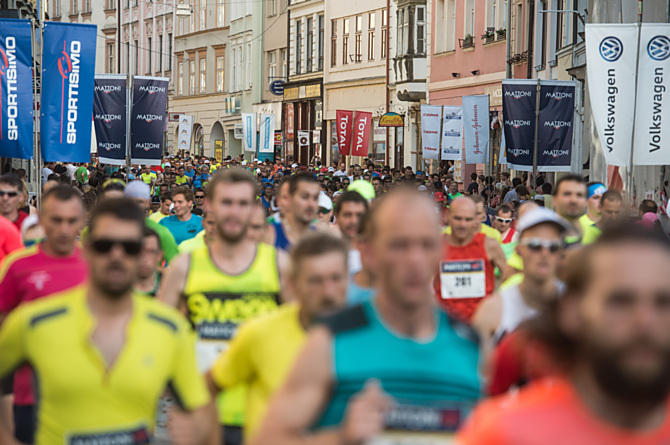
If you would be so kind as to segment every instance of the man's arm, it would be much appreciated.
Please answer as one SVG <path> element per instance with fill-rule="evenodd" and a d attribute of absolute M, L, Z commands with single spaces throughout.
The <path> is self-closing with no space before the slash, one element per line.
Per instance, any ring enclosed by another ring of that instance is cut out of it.
<path fill-rule="evenodd" d="M 508 266 L 506 258 L 501 246 L 495 239 L 486 236 L 485 241 L 485 247 L 489 258 L 493 265 L 497 267 L 500 271 L 501 275 L 501 282 L 505 281 L 515 272 Z"/>
<path fill-rule="evenodd" d="M 0 380 L 4 379 L 12 373 L 19 365 L 27 360 L 25 323 L 24 320 L 23 311 L 20 309 L 13 312 L 8 316 L 0 329 Z M 14 438 L 11 430 L 4 420 L 9 418 L 10 414 L 7 410 L 7 405 L 4 400 L 0 400 L 0 444 L 15 445 L 19 444 Z"/>
<path fill-rule="evenodd" d="M 291 302 L 295 300 L 295 296 L 290 294 L 292 293 L 288 290 L 292 288 L 286 283 L 291 272 L 291 262 L 289 254 L 285 251 L 281 249 L 277 249 L 277 266 L 278 270 L 281 289 L 281 299 L 283 303 Z"/>
<path fill-rule="evenodd" d="M 485 378 L 489 378 L 490 368 L 490 360 L 495 347 L 494 342 L 494 337 L 495 331 L 500 323 L 502 311 L 502 301 L 500 295 L 496 293 L 490 297 L 484 299 L 478 307 L 472 320 L 472 327 L 478 334 L 480 341 L 480 359 L 479 364 L 480 370 Z"/>
<path fill-rule="evenodd" d="M 276 230 L 273 224 L 268 224 L 266 227 L 265 231 L 261 240 L 264 243 L 273 246 L 275 245 L 276 237 Z"/>
<path fill-rule="evenodd" d="M 162 278 L 160 287 L 157 295 L 157 299 L 173 307 L 178 308 L 185 288 L 190 264 L 190 254 L 184 254 L 178 256 L 171 262 Z"/>

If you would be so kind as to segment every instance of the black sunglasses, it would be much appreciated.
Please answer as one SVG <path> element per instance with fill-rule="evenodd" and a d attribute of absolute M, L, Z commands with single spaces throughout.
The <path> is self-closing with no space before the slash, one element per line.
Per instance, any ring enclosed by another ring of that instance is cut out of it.
<path fill-rule="evenodd" d="M 115 245 L 120 245 L 123 249 L 126 254 L 132 256 L 136 256 L 140 254 L 142 246 L 141 241 L 131 240 L 97 239 L 99 240 L 92 241 L 91 245 L 94 251 L 101 254 L 106 254 L 110 252 Z"/>
<path fill-rule="evenodd" d="M 0 197 L 4 197 L 5 195 L 11 198 L 18 196 L 19 193 L 15 191 L 6 191 L 0 190 Z"/>
<path fill-rule="evenodd" d="M 205 197 L 205 195 L 195 195 L 195 198 L 198 199 L 204 199 Z"/>

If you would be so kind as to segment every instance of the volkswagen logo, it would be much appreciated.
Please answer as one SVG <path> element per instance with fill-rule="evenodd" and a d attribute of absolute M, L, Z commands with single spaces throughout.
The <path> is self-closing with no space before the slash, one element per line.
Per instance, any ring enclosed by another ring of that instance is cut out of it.
<path fill-rule="evenodd" d="M 663 35 L 659 35 L 652 38 L 649 43 L 647 47 L 647 52 L 651 58 L 657 61 L 663 61 L 670 57 L 670 38 Z"/>
<path fill-rule="evenodd" d="M 623 53 L 623 45 L 620 39 L 614 36 L 610 36 L 603 39 L 600 44 L 599 49 L 601 55 L 606 61 L 611 62 L 615 62 L 620 58 Z"/>

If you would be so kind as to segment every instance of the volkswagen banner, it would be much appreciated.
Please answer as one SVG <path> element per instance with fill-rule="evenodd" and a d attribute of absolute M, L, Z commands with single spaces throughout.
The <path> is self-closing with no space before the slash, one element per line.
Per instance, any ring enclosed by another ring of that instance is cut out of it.
<path fill-rule="evenodd" d="M 94 86 L 94 111 L 93 115 L 97 153 L 100 161 L 105 164 L 120 165 L 126 165 L 126 129 L 127 125 L 126 106 L 127 93 L 126 74 L 96 74 Z"/>
<path fill-rule="evenodd" d="M 131 160 L 132 164 L 155 165 L 160 165 L 163 152 L 163 146 L 169 78 L 140 76 L 135 76 L 133 86 L 133 100 L 131 120 Z"/>
<path fill-rule="evenodd" d="M 30 20 L 0 19 L 0 157 L 6 157 L 28 159 L 33 158 L 33 108 L 32 75 L 31 30 Z"/>
<path fill-rule="evenodd" d="M 443 113 L 442 135 L 441 150 L 441 160 L 463 160 L 463 111 L 462 107 L 454 106 L 443 106 Z"/>
<path fill-rule="evenodd" d="M 259 153 L 274 153 L 274 141 L 275 119 L 275 114 L 261 114 L 260 133 L 260 138 Z"/>
<path fill-rule="evenodd" d="M 256 152 L 257 143 L 256 114 L 254 113 L 242 113 L 243 137 L 243 145 L 245 151 Z"/>
<path fill-rule="evenodd" d="M 638 28 L 636 24 L 586 24 L 586 49 L 589 92 L 592 114 L 607 164 L 615 166 L 626 166 L 630 164 L 631 146 L 633 126 L 636 82 L 635 78 Z M 653 114 L 653 106 L 638 107 L 638 112 L 645 108 Z M 649 85 L 653 90 L 653 78 Z"/>
<path fill-rule="evenodd" d="M 549 172 L 570 171 L 571 167 L 575 94 L 575 81 L 564 81 L 542 80 L 540 92 L 540 107 L 538 133 L 538 172 Z"/>
<path fill-rule="evenodd" d="M 463 117 L 465 164 L 489 163 L 489 142 L 490 138 L 489 117 L 489 95 L 463 96 Z"/>
<path fill-rule="evenodd" d="M 503 124 L 507 164 L 510 168 L 523 171 L 532 171 L 533 157 L 537 80 L 530 80 L 503 79 L 502 83 L 503 105 Z"/>
<path fill-rule="evenodd" d="M 90 162 L 94 85 L 94 71 L 96 56 L 96 25 L 52 22 L 45 22 L 44 29 L 42 68 L 41 114 L 41 149 L 44 162 Z"/>
<path fill-rule="evenodd" d="M 670 94 L 668 90 L 670 83 L 670 24 L 658 24 L 646 23 L 642 26 L 639 45 L 639 63 L 637 85 L 637 110 L 635 124 L 634 165 L 668 165 L 670 157 Z"/>
<path fill-rule="evenodd" d="M 428 159 L 439 160 L 440 152 L 440 128 L 442 117 L 442 106 L 428 105 L 421 105 L 421 129 L 422 153 L 424 159 Z"/>

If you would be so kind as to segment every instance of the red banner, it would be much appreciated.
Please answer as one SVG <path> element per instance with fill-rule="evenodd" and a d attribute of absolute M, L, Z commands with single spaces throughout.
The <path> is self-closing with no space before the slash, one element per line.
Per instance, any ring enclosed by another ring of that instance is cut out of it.
<path fill-rule="evenodd" d="M 372 122 L 372 113 L 366 112 L 357 112 L 354 124 L 354 135 L 352 156 L 367 156 L 368 152 Z"/>
<path fill-rule="evenodd" d="M 336 110 L 337 137 L 339 153 L 344 156 L 350 154 L 351 143 L 353 134 L 353 111 Z"/>

